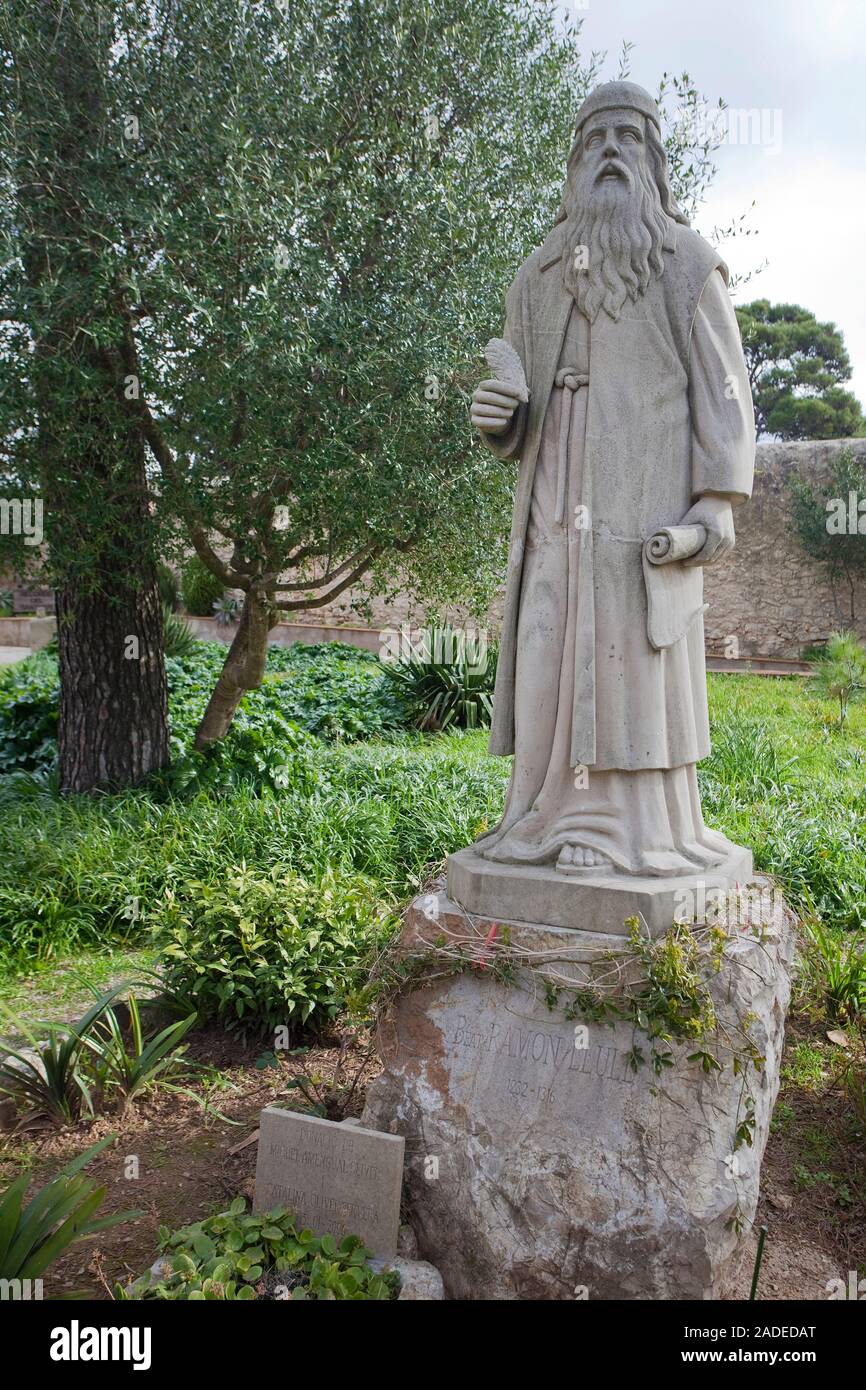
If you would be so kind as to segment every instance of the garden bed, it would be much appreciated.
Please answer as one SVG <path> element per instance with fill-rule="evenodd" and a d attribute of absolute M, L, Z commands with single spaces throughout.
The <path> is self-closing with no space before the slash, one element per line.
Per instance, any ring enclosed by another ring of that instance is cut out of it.
<path fill-rule="evenodd" d="M 288 1057 L 280 1070 L 256 1068 L 263 1046 L 208 1027 L 190 1035 L 190 1055 L 213 1070 L 207 1079 L 192 1082 L 189 1094 L 159 1091 L 138 1103 L 125 1117 L 106 1117 L 47 1135 L 4 1139 L 0 1152 L 0 1186 L 5 1186 L 25 1164 L 31 1166 L 35 1186 L 100 1137 L 115 1132 L 118 1142 L 96 1158 L 87 1171 L 108 1189 L 101 1213 L 140 1208 L 143 1215 L 80 1243 L 52 1266 L 45 1279 L 45 1297 L 61 1297 L 79 1289 L 97 1300 L 111 1297 L 115 1288 L 146 1271 L 157 1256 L 160 1227 L 177 1229 L 226 1208 L 237 1194 L 252 1197 L 256 1159 L 254 1136 L 262 1107 L 275 1103 L 301 1109 L 297 1092 L 286 1085 L 301 1069 Z M 761 1201 L 755 1226 L 769 1226 L 758 1296 L 764 1300 L 826 1300 L 828 1282 L 861 1268 L 866 1241 L 866 1169 L 862 1137 L 852 1131 L 847 1098 L 829 1081 L 840 1054 L 819 1027 L 795 1017 L 789 1028 L 782 1089 L 764 1162 Z M 307 1068 L 327 1078 L 338 1064 L 339 1046 L 313 1047 L 305 1060 Z M 347 1113 L 360 1115 L 366 1085 L 379 1068 L 373 1059 L 353 1095 Z M 750 1258 L 737 1297 L 748 1298 L 752 1262 Z M 138 1161 L 138 1178 L 126 1177 L 132 1157 Z M 750 1253 L 756 1246 L 756 1230 L 748 1238 Z"/>

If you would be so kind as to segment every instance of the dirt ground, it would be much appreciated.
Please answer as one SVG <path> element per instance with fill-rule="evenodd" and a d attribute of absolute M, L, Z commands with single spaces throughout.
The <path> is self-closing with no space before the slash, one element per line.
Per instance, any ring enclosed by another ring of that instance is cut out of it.
<path fill-rule="evenodd" d="M 193 1034 L 188 1055 L 211 1070 L 195 1079 L 177 1082 L 184 1090 L 159 1090 L 135 1103 L 125 1116 L 106 1117 L 59 1131 L 3 1137 L 0 1146 L 0 1186 L 5 1186 L 24 1165 L 32 1166 L 34 1184 L 44 1181 L 75 1155 L 110 1132 L 118 1139 L 88 1167 L 89 1174 L 108 1188 L 100 1215 L 138 1208 L 142 1215 L 79 1244 L 45 1273 L 45 1298 L 61 1297 L 77 1290 L 97 1299 L 112 1298 L 114 1288 L 147 1270 L 158 1254 L 159 1227 L 174 1229 L 219 1211 L 239 1192 L 251 1197 L 256 1158 L 255 1134 L 261 1107 L 277 1102 L 301 1109 L 311 1107 L 291 1081 L 307 1072 L 328 1079 L 341 1064 L 343 1078 L 359 1077 L 344 1114 L 360 1115 L 365 1087 L 378 1068 L 365 1035 L 343 1043 L 342 1058 L 337 1038 L 299 1058 L 290 1055 L 262 1070 L 255 1066 L 263 1051 L 261 1043 L 240 1040 L 215 1027 Z M 826 1299 L 828 1280 L 848 1277 L 848 1270 L 866 1270 L 866 1158 L 862 1134 L 852 1136 L 850 1108 L 840 1088 L 830 1085 L 811 1091 L 789 1077 L 784 1082 L 764 1162 L 761 1201 L 738 1297 L 748 1299 L 758 1227 L 769 1228 L 758 1291 L 759 1299 Z M 820 1033 L 795 1022 L 789 1029 L 788 1050 L 821 1045 Z M 809 1165 L 816 1133 L 827 1138 L 825 1147 Z"/>

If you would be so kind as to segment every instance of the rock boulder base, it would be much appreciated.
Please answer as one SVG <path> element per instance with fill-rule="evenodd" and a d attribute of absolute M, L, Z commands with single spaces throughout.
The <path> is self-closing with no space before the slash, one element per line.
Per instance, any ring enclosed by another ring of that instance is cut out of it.
<path fill-rule="evenodd" d="M 761 942 L 744 930 L 726 947 L 726 963 L 711 985 L 719 1022 L 732 1033 L 748 1015 L 749 1035 L 767 1063 L 748 1079 L 754 1102 L 753 1144 L 735 1148 L 735 1132 L 745 1116 L 744 1082 L 721 1047 L 722 1071 L 708 1073 L 685 1059 L 692 1047 L 676 1047 L 676 1065 L 658 1078 L 647 1064 L 633 1071 L 628 1059 L 633 1045 L 647 1044 L 628 1023 L 589 1025 L 586 1035 L 558 1009 L 549 1010 L 537 971 L 520 971 L 516 985 L 503 986 L 477 968 L 399 995 L 379 1034 L 385 1070 L 369 1090 L 363 1124 L 405 1136 L 407 1151 L 406 1187 L 420 1255 L 441 1270 L 447 1297 L 466 1299 L 713 1299 L 724 1297 L 738 1277 L 743 1256 L 737 1225 L 751 1223 L 757 1203 L 760 1165 L 776 1096 L 793 950 L 792 916 L 777 894 L 767 894 Z M 474 930 L 463 911 L 442 894 L 417 899 L 407 913 L 400 945 L 407 950 Z M 510 931 L 513 946 L 563 950 L 573 961 L 612 948 L 612 936 L 517 924 Z M 474 928 L 482 939 L 488 924 Z"/>

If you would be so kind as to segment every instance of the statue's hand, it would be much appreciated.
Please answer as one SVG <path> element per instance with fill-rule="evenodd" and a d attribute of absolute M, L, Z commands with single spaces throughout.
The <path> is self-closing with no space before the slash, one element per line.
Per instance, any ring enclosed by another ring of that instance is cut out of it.
<path fill-rule="evenodd" d="M 519 399 L 515 394 L 513 385 L 498 379 L 486 379 L 479 383 L 473 394 L 470 415 L 471 422 L 475 428 L 487 434 L 496 435 L 504 434 L 510 426 L 513 415 L 519 404 Z"/>
<path fill-rule="evenodd" d="M 731 503 L 722 496 L 704 495 L 682 518 L 680 525 L 703 525 L 707 532 L 707 539 L 701 550 L 693 557 L 682 562 L 688 566 L 705 566 L 718 562 L 734 548 L 735 536 Z"/>

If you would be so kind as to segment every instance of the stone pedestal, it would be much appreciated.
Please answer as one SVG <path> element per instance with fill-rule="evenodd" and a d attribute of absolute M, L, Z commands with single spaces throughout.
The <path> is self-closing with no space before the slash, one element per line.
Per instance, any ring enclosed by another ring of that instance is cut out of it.
<path fill-rule="evenodd" d="M 399 996 L 379 1032 L 385 1071 L 369 1090 L 364 1125 L 401 1134 L 406 1140 L 405 1190 L 421 1256 L 441 1270 L 448 1297 L 471 1299 L 701 1299 L 722 1297 L 738 1274 L 743 1247 L 734 1223 L 750 1224 L 757 1201 L 760 1164 L 777 1089 L 793 947 L 792 914 L 769 890 L 761 901 L 761 941 L 755 939 L 754 897 L 742 923 L 732 922 L 723 967 L 711 984 L 719 1023 L 733 1033 L 748 1015 L 749 1036 L 767 1064 L 748 1078 L 754 1105 L 753 1143 L 735 1148 L 735 1134 L 746 1115 L 743 1078 L 734 1075 L 731 1054 L 721 1042 L 717 1050 L 724 1070 L 707 1073 L 685 1058 L 694 1046 L 674 1047 L 675 1065 L 657 1076 L 648 1064 L 632 1069 L 629 1056 L 636 1045 L 649 1055 L 647 1040 L 628 1023 L 595 1024 L 548 1006 L 543 976 L 552 969 L 579 982 L 593 961 L 627 944 L 609 934 L 512 924 L 511 945 L 541 953 L 533 969 L 518 969 L 515 983 L 504 986 L 478 965 Z M 474 921 L 442 892 L 415 900 L 405 919 L 400 948 L 415 953 L 430 943 L 474 939 L 482 957 L 490 923 Z M 641 971 L 638 961 L 628 960 L 624 972 Z"/>
<path fill-rule="evenodd" d="M 674 921 L 694 918 L 697 897 L 708 904 L 737 884 L 745 884 L 753 875 L 752 853 L 747 849 L 732 845 L 729 857 L 715 869 L 706 871 L 697 885 L 694 875 L 664 878 L 613 873 L 579 880 L 550 866 L 511 865 L 484 860 L 471 846 L 448 857 L 447 886 L 449 897 L 473 915 L 529 923 L 542 921 L 551 926 L 622 935 L 626 919 L 638 915 L 652 935 L 664 934 Z"/>

